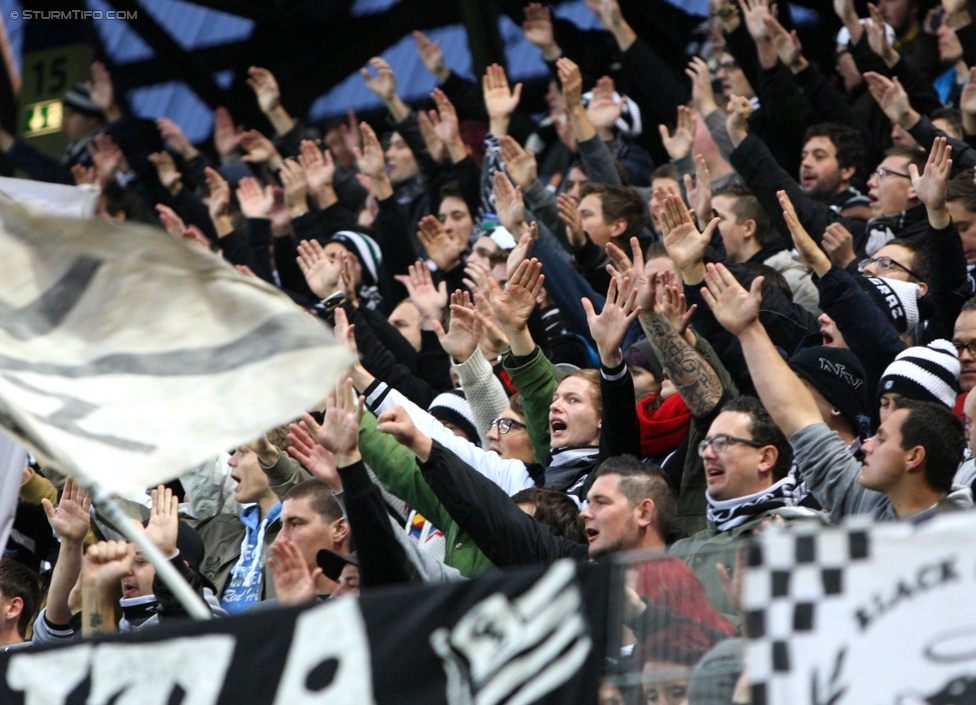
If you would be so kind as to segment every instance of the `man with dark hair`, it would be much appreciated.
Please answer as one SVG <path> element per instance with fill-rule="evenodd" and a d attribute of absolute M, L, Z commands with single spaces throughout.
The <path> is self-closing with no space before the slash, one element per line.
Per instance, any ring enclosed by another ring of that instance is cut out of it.
<path fill-rule="evenodd" d="M 521 491 L 512 496 L 512 500 L 525 512 L 540 522 L 550 527 L 554 535 L 572 540 L 582 545 L 586 544 L 585 525 L 580 517 L 578 505 L 566 493 L 543 487 L 533 487 Z"/>
<path fill-rule="evenodd" d="M 601 248 L 611 241 L 621 247 L 626 247 L 631 237 L 641 238 L 647 219 L 646 207 L 638 194 L 632 188 L 589 182 L 581 186 L 579 210 L 582 220 L 583 229 L 592 241 Z"/>
<path fill-rule="evenodd" d="M 705 438 L 695 449 L 703 460 L 707 484 L 706 488 L 708 528 L 675 543 L 671 548 L 672 554 L 685 560 L 694 570 L 705 587 L 711 602 L 723 613 L 735 614 L 735 606 L 729 602 L 716 566 L 721 565 L 729 572 L 734 565 L 739 540 L 747 537 L 766 520 L 775 515 L 788 519 L 815 518 L 816 512 L 800 505 L 805 495 L 798 490 L 796 479 L 789 473 L 794 455 L 788 441 L 756 397 L 740 396 L 727 402 L 712 423 Z"/>
<path fill-rule="evenodd" d="M 959 384 L 962 391 L 967 393 L 976 386 L 976 297 L 972 297 L 965 302 L 955 322 L 952 342 L 958 353 L 961 370 L 959 378 Z"/>
<path fill-rule="evenodd" d="M 31 642 L 25 641 L 28 628 L 34 619 L 40 606 L 42 595 L 40 578 L 31 570 L 16 560 L 5 557 L 0 560 L 0 652 L 15 648 L 23 648 Z"/>
<path fill-rule="evenodd" d="M 296 548 L 307 565 L 310 575 L 315 573 L 318 552 L 323 549 L 346 555 L 352 552 L 352 538 L 347 520 L 329 485 L 317 479 L 312 479 L 297 484 L 289 489 L 282 499 L 280 520 L 281 526 L 273 545 L 279 547 L 289 543 Z M 315 577 L 315 595 L 331 595 L 337 585 L 325 575 L 321 573 Z"/>
<path fill-rule="evenodd" d="M 771 231 L 770 218 L 757 198 L 742 183 L 734 182 L 717 191 L 712 200 L 713 208 L 720 218 L 719 229 L 726 252 L 730 259 L 738 263 L 756 263 L 765 264 L 783 275 L 790 289 L 792 299 L 811 312 L 818 312 L 819 293 L 808 270 L 793 257 L 787 242 Z"/>
<path fill-rule="evenodd" d="M 854 128 L 834 123 L 821 123 L 810 127 L 805 134 L 799 174 L 799 183 L 805 194 L 814 201 L 827 205 L 840 215 L 865 220 L 870 217 L 869 198 L 852 187 L 851 180 L 863 165 L 865 151 L 860 133 Z"/>

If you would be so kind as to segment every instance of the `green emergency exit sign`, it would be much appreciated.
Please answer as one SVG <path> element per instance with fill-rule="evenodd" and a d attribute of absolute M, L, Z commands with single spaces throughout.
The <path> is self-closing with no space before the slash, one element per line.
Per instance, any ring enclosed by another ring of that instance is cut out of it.
<path fill-rule="evenodd" d="M 24 107 L 24 121 L 21 127 L 21 136 L 26 137 L 33 137 L 59 131 L 62 127 L 63 107 L 61 100 L 53 100 L 31 104 Z"/>

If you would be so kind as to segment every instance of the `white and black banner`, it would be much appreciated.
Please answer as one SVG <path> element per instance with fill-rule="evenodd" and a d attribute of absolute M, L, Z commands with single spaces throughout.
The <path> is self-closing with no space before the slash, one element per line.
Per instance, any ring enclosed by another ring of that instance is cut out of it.
<path fill-rule="evenodd" d="M 800 528 L 766 531 L 748 552 L 743 601 L 749 642 L 747 667 L 754 705 L 962 705 L 976 702 L 976 511 L 941 516 L 920 525 L 854 522 L 844 527 L 811 531 Z"/>
<path fill-rule="evenodd" d="M 0 703 L 7 705 L 79 705 L 111 702 L 117 705 L 305 705 L 325 703 L 332 705 L 525 705 L 544 702 L 553 705 L 595 705 L 606 640 L 609 569 L 564 560 L 548 566 L 496 574 L 446 586 L 407 586 L 370 591 L 359 600 L 347 597 L 305 609 L 256 610 L 237 617 L 206 622 L 182 622 L 58 648 L 0 654 Z"/>
<path fill-rule="evenodd" d="M 330 332 L 276 289 L 255 278 L 242 276 L 220 258 L 176 240 L 157 228 L 114 226 L 98 219 L 89 221 L 33 216 L 18 207 L 0 208 L 0 414 L 0 424 L 19 440 L 71 471 L 112 491 L 135 492 L 175 476 L 219 452 L 247 442 L 319 403 L 352 357 L 334 344 Z"/>

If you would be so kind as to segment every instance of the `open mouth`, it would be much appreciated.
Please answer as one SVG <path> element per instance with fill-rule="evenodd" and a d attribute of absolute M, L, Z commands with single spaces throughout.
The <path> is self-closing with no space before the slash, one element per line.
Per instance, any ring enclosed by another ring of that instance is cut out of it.
<path fill-rule="evenodd" d="M 709 484 L 714 480 L 721 477 L 725 474 L 723 469 L 717 466 L 706 466 L 705 470 L 706 472 L 706 479 Z"/>
<path fill-rule="evenodd" d="M 833 336 L 825 330 L 821 330 L 820 333 L 822 337 L 823 345 L 825 346 L 829 346 L 833 344 L 834 340 Z"/>
<path fill-rule="evenodd" d="M 550 421 L 550 428 L 551 434 L 555 434 L 566 431 L 568 425 L 562 420 L 558 419 L 554 419 Z"/>
<path fill-rule="evenodd" d="M 586 528 L 587 541 L 591 543 L 595 540 L 599 533 L 597 530 L 590 528 Z"/>

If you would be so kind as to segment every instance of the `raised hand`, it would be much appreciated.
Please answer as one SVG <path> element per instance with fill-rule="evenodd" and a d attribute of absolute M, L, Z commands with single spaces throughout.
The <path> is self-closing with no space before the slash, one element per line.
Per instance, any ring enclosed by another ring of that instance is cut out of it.
<path fill-rule="evenodd" d="M 434 128 L 436 136 L 450 149 L 451 145 L 460 141 L 459 120 L 454 106 L 443 91 L 438 88 L 431 93 L 431 97 L 437 107 L 436 111 L 430 111 L 429 116 Z"/>
<path fill-rule="evenodd" d="M 442 82 L 447 79 L 451 72 L 445 65 L 443 53 L 441 49 L 439 40 L 431 42 L 428 37 L 419 31 L 413 31 L 413 36 L 417 49 L 420 54 L 422 62 L 429 72 L 436 76 L 438 80 Z"/>
<path fill-rule="evenodd" d="M 522 262 L 530 257 L 538 238 L 538 227 L 535 221 L 529 227 L 528 231 L 521 236 L 517 245 L 509 254 L 506 264 L 506 275 L 510 280 Z"/>
<path fill-rule="evenodd" d="M 88 151 L 91 156 L 100 183 L 104 185 L 112 178 L 115 172 L 119 170 L 124 161 L 124 154 L 109 134 L 97 134 L 88 145 Z"/>
<path fill-rule="evenodd" d="M 525 20 L 522 25 L 526 40 L 540 48 L 546 61 L 552 61 L 559 57 L 561 51 L 555 40 L 551 15 L 549 7 L 538 3 L 531 3 L 524 8 Z"/>
<path fill-rule="evenodd" d="M 122 114 L 115 100 L 114 87 L 110 73 L 102 62 L 94 62 L 91 66 L 91 80 L 86 83 L 92 101 L 103 112 L 107 122 L 113 122 L 121 118 Z"/>
<path fill-rule="evenodd" d="M 537 163 L 534 154 L 529 150 L 524 149 L 512 136 L 504 136 L 499 139 L 499 153 L 505 166 L 506 171 L 514 183 L 524 191 L 531 187 L 538 179 Z"/>
<path fill-rule="evenodd" d="M 795 30 L 787 31 L 778 21 L 776 17 L 769 15 L 763 20 L 775 50 L 781 61 L 795 73 L 797 73 L 808 65 L 802 54 L 802 44 Z"/>
<path fill-rule="evenodd" d="M 50 500 L 43 498 L 41 503 L 53 531 L 64 541 L 79 543 L 83 541 L 90 528 L 90 518 L 91 498 L 82 487 L 75 484 L 72 476 L 68 476 L 63 489 L 61 499 L 56 510 Z"/>
<path fill-rule="evenodd" d="M 214 131 L 213 136 L 215 148 L 222 159 L 227 159 L 236 154 L 239 143 L 241 129 L 236 127 L 228 110 L 223 107 L 217 107 L 214 113 Z"/>
<path fill-rule="evenodd" d="M 959 101 L 959 107 L 962 113 L 963 123 L 966 135 L 970 135 L 976 133 L 976 66 L 969 69 L 969 79 L 962 89 Z"/>
<path fill-rule="evenodd" d="M 170 558 L 174 556 L 177 550 L 177 541 L 179 526 L 178 508 L 179 498 L 167 487 L 160 485 L 152 491 L 152 505 L 149 520 L 145 530 L 146 535 L 165 557 Z"/>
<path fill-rule="evenodd" d="M 562 88 L 562 92 L 566 106 L 567 111 L 576 106 L 581 105 L 582 99 L 582 75 L 577 65 L 572 61 L 565 57 L 561 57 L 556 63 L 558 75 Z"/>
<path fill-rule="evenodd" d="M 176 166 L 171 154 L 167 150 L 161 152 L 150 154 L 148 158 L 151 163 L 155 166 L 159 180 L 162 186 L 175 195 L 179 188 L 183 174 L 177 170 Z"/>
<path fill-rule="evenodd" d="M 497 283 L 492 279 L 488 281 L 492 292 L 489 301 L 494 317 L 505 331 L 524 331 L 541 292 L 545 278 L 542 273 L 542 264 L 536 259 L 523 261 L 505 286 L 504 291 L 500 291 Z"/>
<path fill-rule="evenodd" d="M 917 166 L 912 163 L 908 167 L 914 189 L 919 199 L 925 204 L 931 226 L 937 229 L 941 229 L 947 226 L 950 220 L 946 206 L 946 199 L 947 187 L 952 165 L 951 153 L 952 149 L 948 144 L 946 137 L 937 137 L 933 143 L 924 169 L 924 173 L 920 175 Z"/>
<path fill-rule="evenodd" d="M 620 281 L 619 292 L 617 278 L 611 278 L 604 307 L 600 314 L 596 314 L 591 301 L 587 297 L 581 300 L 586 316 L 591 335 L 596 342 L 602 365 L 611 368 L 619 366 L 623 360 L 621 346 L 631 324 L 640 313 L 640 307 L 636 305 L 637 290 L 629 286 L 629 281 L 625 278 Z"/>
<path fill-rule="evenodd" d="M 496 357 L 511 347 L 507 336 L 498 323 L 493 314 L 487 297 L 477 292 L 474 296 L 476 314 L 484 332 L 479 344 L 480 349 L 489 357 Z M 490 277 L 489 281 L 494 281 L 497 287 L 497 281 Z"/>
<path fill-rule="evenodd" d="M 307 194 L 307 182 L 304 170 L 300 164 L 292 158 L 283 161 L 279 174 L 284 190 L 285 202 L 293 219 L 308 211 Z"/>
<path fill-rule="evenodd" d="M 341 258 L 342 265 L 340 275 L 340 286 L 348 303 L 355 308 L 359 308 L 360 303 L 358 297 L 357 287 L 352 258 L 352 257 L 344 252 Z"/>
<path fill-rule="evenodd" d="M 136 551 L 135 546 L 124 541 L 101 541 L 89 547 L 86 553 L 82 573 L 82 580 L 100 589 L 115 587 L 132 568 L 135 558 Z"/>
<path fill-rule="evenodd" d="M 873 52 L 880 56 L 891 69 L 900 59 L 900 56 L 888 40 L 885 21 L 878 7 L 868 2 L 868 7 L 871 18 L 864 23 L 869 45 Z"/>
<path fill-rule="evenodd" d="M 703 223 L 712 217 L 712 188 L 710 172 L 703 156 L 699 154 L 695 157 L 696 173 L 694 185 L 689 174 L 684 174 L 684 183 L 688 201 L 691 208 L 695 214 L 698 223 Z"/>
<path fill-rule="evenodd" d="M 380 432 L 390 434 L 397 442 L 413 451 L 423 435 L 417 428 L 410 416 L 402 406 L 397 405 L 381 413 L 377 420 L 377 428 Z"/>
<path fill-rule="evenodd" d="M 662 124 L 658 126 L 662 142 L 671 159 L 675 161 L 687 157 L 691 152 L 696 130 L 695 118 L 690 109 L 684 106 L 678 106 L 677 113 L 677 124 L 673 135 L 669 135 L 667 126 Z"/>
<path fill-rule="evenodd" d="M 794 205 L 786 192 L 782 190 L 777 192 L 778 199 L 783 211 L 783 216 L 792 237 L 794 244 L 801 256 L 811 267 L 818 276 L 824 276 L 831 267 L 831 263 L 825 252 L 819 247 L 800 222 L 795 210 Z"/>
<path fill-rule="evenodd" d="M 186 137 L 182 128 L 174 121 L 166 117 L 160 117 L 156 124 L 165 143 L 169 148 L 175 151 L 188 160 L 197 156 L 199 152 Z"/>
<path fill-rule="evenodd" d="M 490 269 L 482 263 L 470 258 L 465 263 L 465 274 L 468 276 L 462 280 L 465 286 L 469 289 L 472 294 L 477 293 L 487 296 L 489 292 L 487 279 L 491 276 Z"/>
<path fill-rule="evenodd" d="M 228 182 L 215 170 L 209 167 L 205 168 L 206 181 L 210 194 L 210 200 L 208 206 L 210 215 L 213 220 L 227 216 L 230 200 L 230 188 Z"/>
<path fill-rule="evenodd" d="M 738 336 L 751 324 L 758 321 L 761 302 L 761 285 L 764 277 L 756 277 L 752 282 L 750 290 L 746 291 L 725 266 L 719 263 L 706 265 L 705 285 L 700 292 L 712 310 L 717 321 L 731 333 Z"/>
<path fill-rule="evenodd" d="M 689 212 L 680 196 L 669 195 L 664 200 L 663 209 L 659 214 L 666 249 L 685 279 L 685 283 L 698 283 L 693 276 L 689 282 L 688 274 L 700 267 L 705 250 L 720 219 L 713 218 L 702 233 L 692 220 Z"/>
<path fill-rule="evenodd" d="M 490 120 L 505 119 L 509 118 L 519 104 L 522 88 L 522 83 L 518 83 L 510 90 L 507 77 L 504 68 L 497 64 L 488 66 L 482 82 L 484 102 Z"/>
<path fill-rule="evenodd" d="M 396 76 L 388 63 L 380 57 L 372 57 L 367 64 L 378 72 L 374 78 L 367 67 L 360 68 L 360 72 L 363 77 L 368 88 L 385 102 L 391 102 L 396 96 Z"/>
<path fill-rule="evenodd" d="M 557 206 L 559 218 L 566 226 L 566 233 L 569 244 L 573 247 L 581 247 L 585 244 L 587 236 L 583 228 L 582 219 L 576 202 L 574 198 L 565 192 L 559 195 L 557 199 Z"/>
<path fill-rule="evenodd" d="M 484 331 L 468 292 L 457 290 L 451 297 L 449 330 L 445 331 L 439 320 L 433 320 L 433 328 L 438 337 L 442 349 L 456 361 L 460 363 L 469 359 L 476 351 Z"/>
<path fill-rule="evenodd" d="M 420 132 L 429 153 L 434 161 L 440 164 L 446 163 L 450 157 L 446 146 L 437 134 L 435 126 L 428 113 L 420 109 L 416 115 Z"/>
<path fill-rule="evenodd" d="M 910 129 L 919 119 L 917 112 L 912 109 L 907 93 L 896 76 L 892 79 L 874 72 L 865 72 L 863 76 L 868 86 L 868 90 L 888 118 L 893 122 L 906 129 Z"/>
<path fill-rule="evenodd" d="M 461 263 L 461 256 L 467 245 L 458 238 L 448 234 L 436 216 L 428 215 L 421 219 L 419 223 L 418 237 L 425 248 L 429 257 L 443 273 L 449 271 Z"/>
<path fill-rule="evenodd" d="M 521 187 L 514 187 L 508 176 L 498 169 L 493 175 L 494 194 L 497 213 L 501 224 L 516 238 L 521 237 L 527 226 L 525 219 L 525 207 Z"/>
<path fill-rule="evenodd" d="M 439 320 L 447 303 L 448 298 L 446 288 L 446 283 L 442 281 L 438 287 L 434 286 L 429 268 L 425 262 L 419 260 L 408 267 L 409 275 L 396 275 L 395 279 L 405 286 L 412 301 L 416 306 L 421 316 L 422 323 L 430 323 Z"/>
<path fill-rule="evenodd" d="M 726 129 L 734 145 L 737 146 L 748 136 L 748 120 L 755 109 L 751 102 L 746 98 L 739 96 L 731 95 L 729 102 L 730 112 L 726 120 Z"/>
<path fill-rule="evenodd" d="M 332 185 L 336 168 L 331 152 L 327 150 L 323 152 L 314 142 L 305 139 L 301 143 L 301 152 L 298 158 L 299 163 L 304 171 L 308 192 L 318 195 L 322 189 Z"/>
<path fill-rule="evenodd" d="M 338 467 L 347 467 L 360 459 L 359 446 L 359 426 L 362 418 L 365 398 L 361 396 L 356 397 L 352 378 L 347 376 L 337 384 L 336 391 L 329 395 L 328 406 L 325 416 L 325 422 L 319 429 L 316 438 L 320 444 L 335 455 Z"/>
<path fill-rule="evenodd" d="M 591 99 L 586 109 L 587 116 L 595 128 L 606 132 L 612 130 L 616 122 L 622 114 L 623 103 L 615 93 L 615 86 L 612 78 L 606 76 L 599 78 L 593 90 Z"/>
<path fill-rule="evenodd" d="M 375 181 L 386 177 L 385 158 L 382 147 L 375 133 L 369 125 L 365 122 L 360 125 L 363 144 L 362 149 L 357 147 L 354 150 L 359 170 Z"/>
<path fill-rule="evenodd" d="M 241 133 L 238 137 L 238 145 L 248 153 L 242 157 L 243 161 L 251 163 L 266 163 L 273 171 L 281 165 L 282 158 L 270 139 L 256 130 L 250 130 Z"/>
<path fill-rule="evenodd" d="M 834 222 L 827 226 L 822 239 L 822 245 L 832 262 L 843 268 L 845 268 L 856 259 L 856 255 L 853 244 L 853 236 L 840 222 Z"/>
<path fill-rule="evenodd" d="M 163 204 L 157 204 L 156 208 L 158 217 L 161 223 L 168 233 L 174 237 L 180 238 L 186 226 L 182 219 L 178 216 L 172 208 Z"/>
<path fill-rule="evenodd" d="M 691 80 L 692 86 L 692 98 L 699 112 L 703 117 L 718 109 L 716 103 L 712 86 L 711 73 L 707 63 L 699 57 L 692 57 L 685 72 Z"/>
<path fill-rule="evenodd" d="M 679 335 L 685 338 L 690 345 L 695 345 L 694 339 L 688 339 L 686 334 L 691 318 L 697 308 L 697 303 L 688 308 L 686 298 L 677 276 L 672 270 L 665 270 L 659 274 L 662 281 L 661 288 L 661 293 L 657 298 L 658 308 L 657 312 L 675 331 Z"/>
<path fill-rule="evenodd" d="M 753 39 L 757 42 L 770 39 L 768 31 L 764 19 L 771 16 L 767 2 L 769 0 L 740 0 L 739 4 L 749 32 Z"/>
<path fill-rule="evenodd" d="M 252 66 L 248 70 L 247 83 L 255 93 L 259 106 L 263 113 L 269 113 L 281 106 L 280 99 L 280 91 L 274 75 L 267 69 Z"/>
<path fill-rule="evenodd" d="M 290 445 L 286 452 L 290 456 L 299 462 L 316 478 L 326 483 L 336 492 L 341 491 L 342 485 L 337 470 L 336 460 L 334 454 L 321 445 L 316 439 L 317 435 L 321 432 L 321 427 L 310 414 L 304 413 L 299 422 L 290 424 L 288 438 Z"/>
<path fill-rule="evenodd" d="M 282 606 L 293 606 L 311 603 L 317 598 L 315 586 L 317 580 L 323 573 L 319 566 L 311 573 L 297 545 L 292 541 L 279 538 L 270 546 L 272 554 L 268 560 L 268 567 L 272 574 L 277 598 Z"/>
<path fill-rule="evenodd" d="M 76 185 L 95 184 L 98 182 L 97 172 L 94 166 L 87 168 L 80 164 L 74 164 L 71 168 L 71 173 Z M 150 155 L 149 158 L 151 162 L 154 155 Z M 162 182 L 162 175 L 159 180 Z"/>
<path fill-rule="evenodd" d="M 267 186 L 262 190 L 257 180 L 252 177 L 245 177 L 240 180 L 236 194 L 243 215 L 247 218 L 269 218 L 273 204 L 274 199 L 271 187 Z"/>
<path fill-rule="evenodd" d="M 296 260 L 312 292 L 324 299 L 338 291 L 338 284 L 341 274 L 343 253 L 331 258 L 325 254 L 324 247 L 316 240 L 310 239 L 299 242 L 297 246 L 298 256 Z"/>

